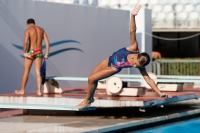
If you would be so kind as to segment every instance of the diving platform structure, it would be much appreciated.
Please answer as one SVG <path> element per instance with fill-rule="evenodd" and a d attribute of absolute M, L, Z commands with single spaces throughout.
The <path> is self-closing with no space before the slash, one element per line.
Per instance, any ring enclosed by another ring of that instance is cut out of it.
<path fill-rule="evenodd" d="M 46 110 L 54 110 L 77 111 L 81 111 L 94 110 L 97 108 L 103 108 L 134 107 L 138 107 L 144 109 L 150 107 L 156 106 L 160 107 L 160 106 L 176 102 L 192 99 L 198 99 L 200 96 L 200 89 L 187 88 L 183 88 L 182 91 L 176 92 L 170 92 L 172 91 L 164 92 L 169 94 L 173 97 L 169 99 L 160 98 L 155 92 L 150 90 L 146 90 L 145 94 L 141 96 L 121 96 L 117 95 L 113 96 L 111 95 L 107 95 L 106 89 L 97 89 L 94 96 L 95 102 L 88 107 L 84 109 L 77 109 L 75 106 L 81 102 L 85 97 L 87 90 L 87 85 L 86 87 L 66 88 L 62 90 L 62 94 L 44 94 L 41 97 L 37 96 L 36 92 L 27 92 L 23 95 L 18 95 L 13 93 L 9 94 L 0 94 L 0 108 L 18 109 L 22 109 L 29 110 L 27 109 Z M 174 76 L 157 76 L 156 82 L 161 82 L 180 83 L 191 82 L 191 83 L 195 82 L 200 81 L 200 77 L 196 76 L 197 77 L 187 76 L 178 76 L 180 77 Z M 144 81 L 141 76 L 134 75 L 129 76 L 125 75 L 117 75 L 123 82 L 125 81 L 130 82 L 128 81 L 135 82 Z M 62 80 L 72 80 L 87 81 L 87 78 L 82 77 L 47 77 L 47 79 Z M 137 87 L 140 89 L 142 87 Z"/>

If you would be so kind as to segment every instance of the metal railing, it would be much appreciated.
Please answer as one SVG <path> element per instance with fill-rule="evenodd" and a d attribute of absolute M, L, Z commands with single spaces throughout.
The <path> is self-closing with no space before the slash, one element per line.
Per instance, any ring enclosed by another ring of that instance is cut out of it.
<path fill-rule="evenodd" d="M 156 60 L 153 62 L 152 63 L 152 72 L 157 75 L 188 75 L 193 76 L 197 75 L 196 76 L 200 75 L 200 60 L 166 60 L 162 59 L 164 60 Z"/>

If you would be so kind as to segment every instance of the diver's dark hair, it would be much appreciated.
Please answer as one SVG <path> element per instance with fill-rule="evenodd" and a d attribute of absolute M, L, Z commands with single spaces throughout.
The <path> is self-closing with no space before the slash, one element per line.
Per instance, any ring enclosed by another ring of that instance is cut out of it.
<path fill-rule="evenodd" d="M 27 22 L 27 24 L 35 24 L 35 23 L 34 19 L 28 19 Z"/>
<path fill-rule="evenodd" d="M 143 67 L 144 67 L 150 63 L 150 56 L 145 52 L 141 53 L 139 53 L 137 59 L 142 66 Z"/>

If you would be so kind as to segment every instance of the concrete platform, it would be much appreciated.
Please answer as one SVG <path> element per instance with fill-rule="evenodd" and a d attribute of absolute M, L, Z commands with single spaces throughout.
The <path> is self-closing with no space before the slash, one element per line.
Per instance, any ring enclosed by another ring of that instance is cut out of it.
<path fill-rule="evenodd" d="M 0 108 L 12 108 L 25 109 L 58 110 L 68 110 L 81 111 L 75 108 L 75 106 L 79 103 L 85 98 L 86 92 L 87 87 L 79 87 L 77 88 L 69 88 L 63 89 L 63 94 L 45 94 L 41 97 L 38 97 L 35 92 L 29 92 L 24 94 L 26 95 L 6 94 L 1 94 L 0 97 Z M 180 101 L 192 99 L 196 99 L 200 97 L 200 90 L 196 89 L 184 89 L 184 91 L 182 92 L 166 92 L 174 97 L 171 98 L 166 100 L 162 98 L 158 97 L 158 95 L 154 92 L 147 91 L 145 95 L 144 96 L 136 97 L 113 96 L 110 96 L 106 95 L 106 91 L 104 90 L 97 90 L 95 94 L 95 101 L 89 109 L 100 108 L 122 107 L 139 107 L 144 108 L 163 105 Z"/>

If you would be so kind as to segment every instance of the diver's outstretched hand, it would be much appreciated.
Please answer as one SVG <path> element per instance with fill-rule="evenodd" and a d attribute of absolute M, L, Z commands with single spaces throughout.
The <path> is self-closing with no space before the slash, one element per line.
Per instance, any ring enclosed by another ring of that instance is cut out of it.
<path fill-rule="evenodd" d="M 172 98 L 172 96 L 168 94 L 164 93 L 161 93 L 163 94 L 159 97 L 167 99 L 169 98 Z"/>
<path fill-rule="evenodd" d="M 133 15 L 137 15 L 137 14 L 141 8 L 141 5 L 138 6 L 137 5 L 134 9 L 133 7 L 131 14 Z"/>

